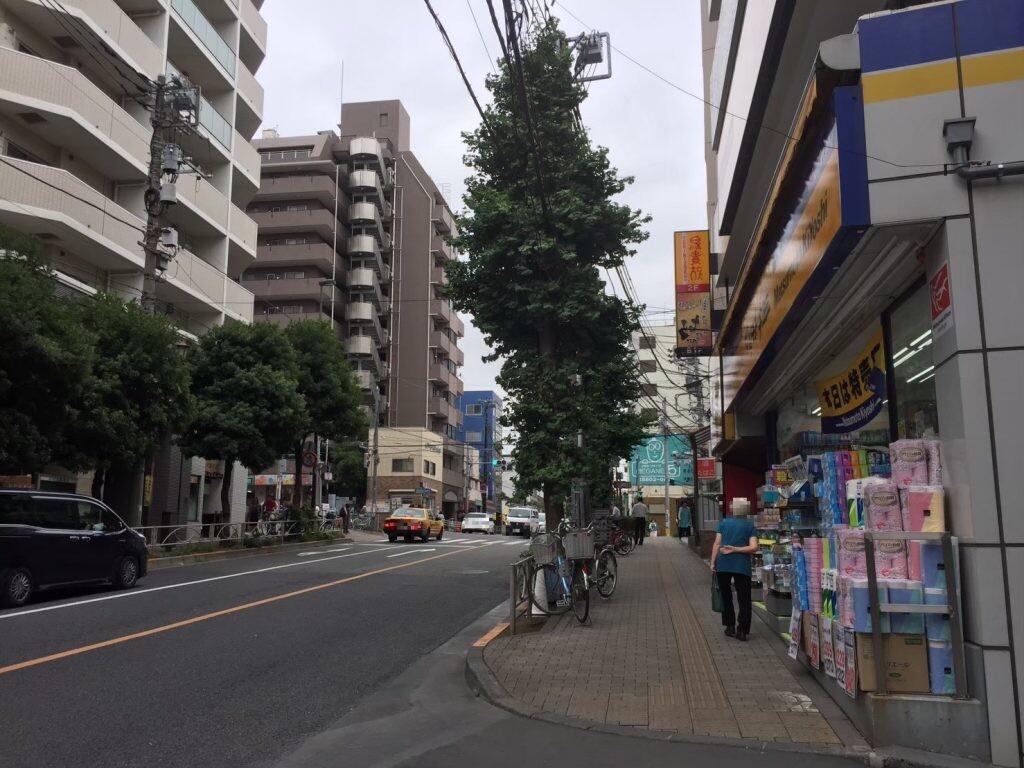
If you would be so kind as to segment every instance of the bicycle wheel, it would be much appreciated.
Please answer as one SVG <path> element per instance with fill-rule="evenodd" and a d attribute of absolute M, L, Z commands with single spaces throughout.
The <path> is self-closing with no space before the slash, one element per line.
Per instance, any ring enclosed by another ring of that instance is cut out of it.
<path fill-rule="evenodd" d="M 632 551 L 633 539 L 621 531 L 613 537 L 612 543 L 615 551 L 619 556 L 626 556 Z"/>
<path fill-rule="evenodd" d="M 617 582 L 617 562 L 615 554 L 610 548 L 605 548 L 598 554 L 595 570 L 595 580 L 598 592 L 604 598 L 610 598 L 615 590 Z"/>
<path fill-rule="evenodd" d="M 585 623 L 589 615 L 590 601 L 589 589 L 586 576 L 582 567 L 574 565 L 572 579 L 572 606 L 573 612 L 579 623 Z"/>
<path fill-rule="evenodd" d="M 565 583 L 557 564 L 548 564 L 531 569 L 527 589 L 530 601 L 543 614 L 560 615 L 569 611 L 573 604 L 571 597 L 571 588 Z M 539 573 L 545 582 L 546 603 L 538 601 L 535 586 L 535 581 Z"/>

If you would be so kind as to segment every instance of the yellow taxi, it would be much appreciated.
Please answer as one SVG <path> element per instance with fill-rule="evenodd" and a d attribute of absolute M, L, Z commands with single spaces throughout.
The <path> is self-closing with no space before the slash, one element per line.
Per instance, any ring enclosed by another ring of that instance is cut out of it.
<path fill-rule="evenodd" d="M 443 539 L 444 521 L 442 516 L 429 509 L 402 506 L 396 509 L 388 519 L 384 522 L 383 529 L 390 542 L 395 542 L 399 536 L 403 536 L 406 541 L 411 541 L 414 537 L 426 541 L 433 536 L 439 541 Z"/>

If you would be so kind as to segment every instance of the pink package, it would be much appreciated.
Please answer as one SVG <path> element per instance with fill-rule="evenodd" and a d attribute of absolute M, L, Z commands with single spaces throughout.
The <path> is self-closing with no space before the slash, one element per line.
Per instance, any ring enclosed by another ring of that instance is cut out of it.
<path fill-rule="evenodd" d="M 942 480 L 941 442 L 937 440 L 924 440 L 927 455 L 928 473 L 928 485 L 941 486 Z"/>
<path fill-rule="evenodd" d="M 864 513 L 868 529 L 878 531 L 900 531 L 904 529 L 899 495 L 896 484 L 892 482 L 882 482 L 871 484 L 863 488 Z"/>
<path fill-rule="evenodd" d="M 867 578 L 867 565 L 863 530 L 846 530 L 837 532 L 838 548 L 838 569 L 841 576 Z"/>
<path fill-rule="evenodd" d="M 907 544 L 907 566 L 908 578 L 915 581 L 922 581 L 923 577 L 922 560 L 922 542 L 909 541 Z"/>
<path fill-rule="evenodd" d="M 937 485 L 913 485 L 901 490 L 902 512 L 904 530 L 915 532 L 942 532 L 946 530 L 944 507 L 944 489 Z"/>
<path fill-rule="evenodd" d="M 883 579 L 910 579 L 907 553 L 907 549 L 904 541 L 877 541 L 875 547 L 875 564 L 877 577 Z"/>
<path fill-rule="evenodd" d="M 927 441 L 919 440 L 897 440 L 890 445 L 891 476 L 893 481 L 898 486 L 921 485 L 928 484 L 928 456 Z"/>

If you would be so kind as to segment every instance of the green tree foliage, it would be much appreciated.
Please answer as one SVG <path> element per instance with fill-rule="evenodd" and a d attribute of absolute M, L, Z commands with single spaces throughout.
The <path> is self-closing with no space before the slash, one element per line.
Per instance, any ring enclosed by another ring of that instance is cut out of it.
<path fill-rule="evenodd" d="M 193 389 L 196 398 L 195 415 L 183 442 L 190 454 L 225 460 L 225 471 L 221 496 L 223 516 L 230 517 L 230 488 L 234 460 L 256 471 L 269 465 L 290 449 L 301 439 L 308 417 L 304 401 L 298 390 L 298 369 L 295 353 L 283 332 L 276 326 L 266 322 L 252 325 L 233 324 L 215 328 L 201 338 L 194 366 Z"/>
<path fill-rule="evenodd" d="M 474 322 L 503 363 L 499 381 L 512 401 L 504 419 L 519 435 L 513 457 L 522 487 L 543 488 L 550 525 L 559 514 L 559 497 L 568 491 L 572 477 L 582 477 L 595 489 L 608 487 L 610 465 L 642 437 L 644 422 L 631 408 L 641 392 L 629 345 L 629 334 L 639 326 L 636 312 L 605 292 L 601 271 L 619 267 L 632 252 L 628 246 L 647 238 L 642 226 L 647 220 L 640 213 L 612 200 L 633 180 L 619 177 L 603 148 L 594 148 L 576 116 L 586 93 L 573 76 L 571 59 L 562 34 L 553 20 L 538 31 L 523 53 L 523 73 L 534 132 L 529 131 L 518 81 L 507 65 L 486 83 L 493 97 L 484 125 L 464 136 L 468 147 L 467 161 L 473 171 L 464 200 L 472 215 L 461 218 L 455 244 L 469 259 L 448 265 L 449 291 L 457 309 L 474 314 Z M 581 452 L 576 445 L 577 430 L 584 429 L 587 447 Z M 582 375 L 582 387 L 573 387 L 571 377 Z"/>
<path fill-rule="evenodd" d="M 79 470 L 96 469 L 95 495 L 106 471 L 114 466 L 132 470 L 155 453 L 161 440 L 167 435 L 182 430 L 188 422 L 192 402 L 188 367 L 178 351 L 181 340 L 172 323 L 165 317 L 147 314 L 137 302 L 125 302 L 115 296 L 100 294 L 75 303 L 80 327 L 92 337 L 94 350 L 92 369 L 76 406 L 77 418 L 69 424 L 59 460 L 67 468 Z"/>
<path fill-rule="evenodd" d="M 63 451 L 65 427 L 79 416 L 76 408 L 91 370 L 94 344 L 91 335 L 77 327 L 74 308 L 56 297 L 54 275 L 36 260 L 36 244 L 28 239 L 0 229 L 0 473 L 29 473 L 39 471 Z"/>
<path fill-rule="evenodd" d="M 339 443 L 354 440 L 366 434 L 367 422 L 362 409 L 362 394 L 346 356 L 342 343 L 328 323 L 316 320 L 291 322 L 284 331 L 296 354 L 298 390 L 305 402 L 307 421 L 301 428 L 301 433 L 295 450 L 296 466 L 301 468 L 301 441 L 306 435 L 311 434 Z M 302 484 L 296 483 L 298 506 L 302 506 Z"/>
<path fill-rule="evenodd" d="M 357 499 L 365 498 L 367 487 L 367 473 L 362 449 L 354 445 L 348 444 L 336 450 L 332 445 L 331 463 L 333 476 L 332 486 L 338 495 L 351 496 Z"/>

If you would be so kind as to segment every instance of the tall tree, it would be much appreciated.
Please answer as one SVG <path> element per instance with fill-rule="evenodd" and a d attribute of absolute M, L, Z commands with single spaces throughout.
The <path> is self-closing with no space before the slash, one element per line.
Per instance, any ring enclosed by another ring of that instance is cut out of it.
<path fill-rule="evenodd" d="M 362 408 L 362 394 L 346 356 L 342 343 L 328 323 L 316 320 L 306 320 L 290 323 L 285 330 L 285 334 L 295 351 L 298 370 L 298 391 L 304 400 L 308 418 L 295 447 L 296 474 L 301 473 L 302 440 L 309 434 L 340 443 L 364 438 L 368 422 Z M 301 476 L 297 482 L 298 506 L 303 504 Z"/>
<path fill-rule="evenodd" d="M 290 449 L 301 437 L 308 418 L 304 402 L 298 391 L 298 369 L 294 351 L 284 334 L 277 326 L 267 323 L 251 325 L 233 324 L 210 330 L 200 341 L 193 376 L 193 390 L 196 398 L 195 415 L 183 441 L 187 451 L 193 455 L 225 460 L 225 468 L 221 496 L 222 511 L 225 518 L 230 518 L 230 491 L 234 461 L 239 461 L 248 468 L 258 470 L 269 465 Z"/>
<path fill-rule="evenodd" d="M 95 469 L 93 494 L 98 496 L 107 471 L 115 467 L 128 475 L 138 471 L 144 460 L 152 457 L 162 439 L 168 434 L 182 430 L 188 422 L 192 402 L 189 371 L 179 351 L 180 338 L 174 326 L 166 317 L 147 314 L 137 302 L 125 302 L 112 295 L 100 294 L 75 303 L 81 328 L 90 333 L 93 340 L 94 364 L 76 406 L 78 417 L 69 426 L 59 459 L 64 466 L 78 470 Z"/>
<path fill-rule="evenodd" d="M 0 473 L 30 473 L 39 471 L 63 450 L 65 428 L 79 416 L 76 407 L 91 370 L 94 346 L 91 334 L 77 326 L 73 307 L 56 296 L 54 275 L 36 259 L 37 247 L 31 239 L 0 229 Z"/>
<path fill-rule="evenodd" d="M 453 242 L 469 258 L 448 265 L 449 292 L 458 310 L 469 312 L 497 357 L 504 359 L 499 381 L 511 398 L 504 422 L 519 434 L 513 456 L 522 487 L 543 488 L 549 525 L 556 523 L 572 478 L 581 477 L 595 489 L 607 485 L 610 465 L 642 436 L 644 421 L 632 410 L 641 390 L 629 347 L 630 333 L 639 326 L 637 312 L 606 292 L 600 271 L 620 267 L 632 252 L 629 245 L 646 239 L 642 214 L 612 200 L 633 180 L 620 177 L 610 165 L 606 149 L 593 147 L 577 116 L 586 92 L 576 79 L 566 39 L 553 20 L 536 29 L 515 63 L 507 58 L 499 73 L 486 81 L 493 98 L 479 129 L 464 135 L 468 148 L 467 161 L 473 171 L 464 200 L 471 214 L 459 219 L 459 235 Z M 583 429 L 585 449 L 577 448 L 576 434 Z"/>

